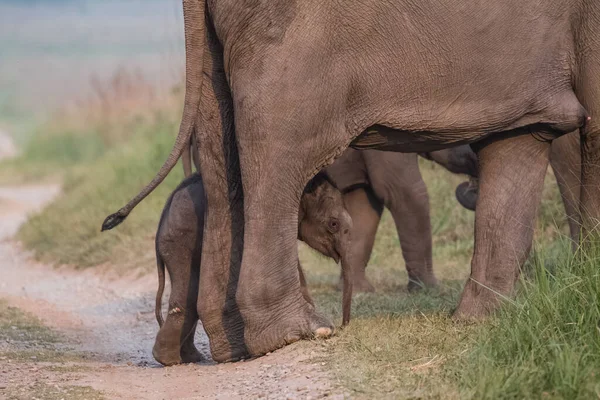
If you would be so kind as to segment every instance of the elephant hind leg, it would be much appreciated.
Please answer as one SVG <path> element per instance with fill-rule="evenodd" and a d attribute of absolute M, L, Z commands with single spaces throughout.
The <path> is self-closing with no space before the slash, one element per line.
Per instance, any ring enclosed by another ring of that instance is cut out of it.
<path fill-rule="evenodd" d="M 303 295 L 298 270 L 298 214 L 301 196 L 310 178 L 344 150 L 350 140 L 343 118 L 331 118 L 334 114 L 325 112 L 324 108 L 306 100 L 315 96 L 313 87 L 299 81 L 292 94 L 283 87 L 279 88 L 279 80 L 269 80 L 269 84 L 249 94 L 245 93 L 244 102 L 253 106 L 236 109 L 236 132 L 244 194 L 244 232 L 243 255 L 236 298 L 244 323 L 244 339 L 250 355 L 260 355 L 292 342 L 309 337 L 328 337 L 334 333 L 334 325 L 318 312 Z M 286 93 L 285 97 L 275 98 L 277 93 Z M 243 79 L 240 75 L 237 82 L 241 84 Z"/>
<path fill-rule="evenodd" d="M 580 132 L 576 131 L 563 136 L 553 141 L 551 146 L 550 163 L 557 181 L 565 209 L 570 231 L 570 235 L 574 249 L 578 245 L 581 226 L 581 217 L 579 211 L 580 192 L 581 182 L 581 159 L 579 133 Z"/>
<path fill-rule="evenodd" d="M 173 314 L 168 315 L 156 338 L 152 352 L 155 359 L 160 363 L 166 366 L 175 365 L 185 363 L 193 363 L 202 361 L 204 358 L 194 345 L 195 332 L 198 319 L 195 312 L 189 309 L 181 310 L 178 306 L 169 310 Z M 195 310 L 195 303 L 192 309 Z"/>
<path fill-rule="evenodd" d="M 455 312 L 456 317 L 482 317 L 494 310 L 502 296 L 510 295 L 523 264 L 528 256 L 532 243 L 536 214 L 541 200 L 544 178 L 547 169 L 550 143 L 538 141 L 533 135 L 514 132 L 503 137 L 492 138 L 479 143 L 477 152 L 480 162 L 480 185 L 475 217 L 475 245 L 470 278 L 466 284 L 458 307 Z"/>
<path fill-rule="evenodd" d="M 409 154 L 371 151 L 367 150 L 364 155 L 371 184 L 374 192 L 383 202 L 390 211 L 394 219 L 409 279 L 407 287 L 409 291 L 417 291 L 424 287 L 435 287 L 437 282 L 432 265 L 432 238 L 430 216 L 429 199 L 426 186 L 421 175 L 416 154 Z"/>
<path fill-rule="evenodd" d="M 189 185 L 186 189 L 178 191 L 174 195 L 165 219 L 161 220 L 161 226 L 158 231 L 157 248 L 159 257 L 163 259 L 170 277 L 171 289 L 167 316 L 157 335 L 153 351 L 154 358 L 164 365 L 197 362 L 203 359 L 193 343 L 198 319 L 197 307 L 200 266 L 200 258 L 202 251 L 203 214 L 205 207 L 201 185 Z"/>
<path fill-rule="evenodd" d="M 580 129 L 581 178 L 580 199 L 580 213 L 582 225 L 582 238 L 591 239 L 588 234 L 598 230 L 600 223 L 600 87 L 597 80 L 600 75 L 600 34 L 597 28 L 597 22 L 600 17 L 600 6 L 595 3 L 591 3 L 582 19 L 579 29 L 580 37 L 576 37 L 576 42 L 581 44 L 579 48 L 587 50 L 578 55 L 577 65 L 575 73 L 575 91 L 579 99 L 589 114 L 591 119 L 586 124 L 584 128 Z"/>
<path fill-rule="evenodd" d="M 176 266 L 177 270 L 173 270 L 172 262 L 167 262 L 167 266 L 171 280 L 171 291 L 167 316 L 164 323 L 158 332 L 152 352 L 155 359 L 162 364 L 167 366 L 184 363 L 190 363 L 202 361 L 203 357 L 198 351 L 194 344 L 195 331 L 198 320 L 197 307 L 199 272 L 199 254 L 192 258 L 189 249 L 185 246 L 176 246 L 171 250 L 176 253 L 175 257 L 178 261 Z"/>

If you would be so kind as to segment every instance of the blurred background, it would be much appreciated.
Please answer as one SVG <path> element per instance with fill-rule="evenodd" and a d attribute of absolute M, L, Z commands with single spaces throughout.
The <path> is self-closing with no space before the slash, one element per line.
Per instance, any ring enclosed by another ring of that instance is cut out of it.
<path fill-rule="evenodd" d="M 32 127 L 54 112 L 66 106 L 89 100 L 90 96 L 103 96 L 107 82 L 113 79 L 138 80 L 130 82 L 120 82 L 121 85 L 145 84 L 158 95 L 172 88 L 181 78 L 184 55 L 181 0 L 0 0 L 0 126 L 13 133 L 19 143 L 25 143 Z"/>

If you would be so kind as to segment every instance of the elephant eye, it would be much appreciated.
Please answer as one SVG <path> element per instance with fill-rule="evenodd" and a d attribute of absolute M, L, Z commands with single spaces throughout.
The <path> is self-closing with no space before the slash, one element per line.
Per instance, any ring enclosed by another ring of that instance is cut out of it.
<path fill-rule="evenodd" d="M 332 233 L 337 233 L 339 230 L 339 222 L 337 219 L 333 218 L 329 220 L 328 225 L 328 230 Z"/>

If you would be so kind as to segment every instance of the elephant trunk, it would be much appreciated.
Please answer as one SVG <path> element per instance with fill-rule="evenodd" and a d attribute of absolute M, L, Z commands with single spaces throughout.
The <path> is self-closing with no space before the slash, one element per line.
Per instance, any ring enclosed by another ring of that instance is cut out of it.
<path fill-rule="evenodd" d="M 342 324 L 344 326 L 350 322 L 353 287 L 353 268 L 355 267 L 356 259 L 353 254 L 351 242 L 351 228 L 352 224 L 350 216 L 347 215 L 348 228 L 344 230 L 337 244 L 336 249 L 341 259 L 342 279 L 343 284 L 342 299 L 342 311 L 343 315 Z"/>
<path fill-rule="evenodd" d="M 349 257 L 343 255 L 341 264 L 343 283 L 342 307 L 343 313 L 342 325 L 346 325 L 349 323 L 351 314 L 352 293 L 353 289 L 352 268 L 352 264 L 353 263 L 349 262 Z"/>

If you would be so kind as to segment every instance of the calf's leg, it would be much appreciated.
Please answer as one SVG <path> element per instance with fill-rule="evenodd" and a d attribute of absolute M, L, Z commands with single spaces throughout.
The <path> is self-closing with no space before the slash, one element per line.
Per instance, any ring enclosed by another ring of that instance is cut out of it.
<path fill-rule="evenodd" d="M 383 205 L 380 200 L 375 197 L 370 188 L 358 188 L 343 195 L 345 206 L 353 221 L 353 228 L 351 234 L 352 239 L 353 257 L 355 257 L 356 263 L 352 271 L 353 289 L 356 292 L 374 292 L 375 288 L 368 280 L 366 276 L 366 268 L 370 258 L 383 209 Z M 342 284 L 340 279 L 340 290 Z"/>
<path fill-rule="evenodd" d="M 203 358 L 194 345 L 194 340 L 198 317 L 196 306 L 198 295 L 199 268 L 199 257 L 194 258 L 183 256 L 189 262 L 177 265 L 177 271 L 171 271 L 168 265 L 171 284 L 171 291 L 167 316 L 163 325 L 158 332 L 153 350 L 153 356 L 160 363 L 167 366 L 176 364 L 198 362 Z M 180 254 L 185 255 L 187 249 L 181 249 Z"/>

